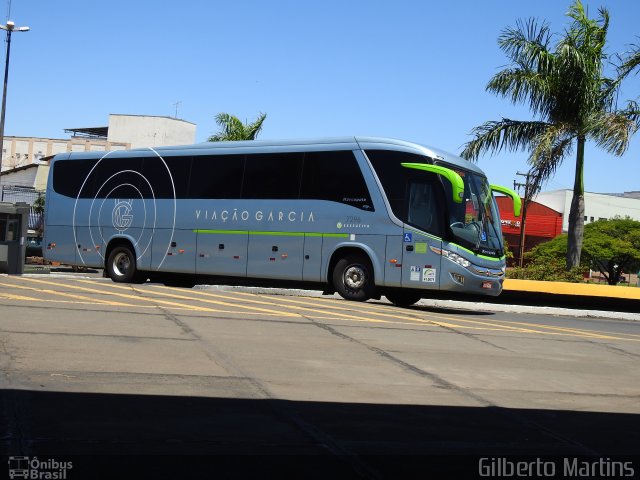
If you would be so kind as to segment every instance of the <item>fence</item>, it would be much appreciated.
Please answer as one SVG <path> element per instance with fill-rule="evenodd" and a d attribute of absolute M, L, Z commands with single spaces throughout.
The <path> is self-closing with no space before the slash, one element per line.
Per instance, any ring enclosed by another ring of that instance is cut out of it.
<path fill-rule="evenodd" d="M 35 230 L 41 228 L 43 221 L 43 215 L 34 211 L 33 205 L 39 197 L 44 195 L 44 192 L 35 190 L 34 188 L 7 185 L 3 185 L 0 194 L 0 201 L 13 203 L 22 202 L 28 203 L 31 207 L 29 215 L 29 220 L 28 229 Z"/>

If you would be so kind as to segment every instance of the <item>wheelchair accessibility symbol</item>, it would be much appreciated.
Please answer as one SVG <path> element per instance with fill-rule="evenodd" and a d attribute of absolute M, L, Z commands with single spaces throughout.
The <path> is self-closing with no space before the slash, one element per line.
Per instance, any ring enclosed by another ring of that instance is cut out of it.
<path fill-rule="evenodd" d="M 404 236 L 404 242 L 412 242 L 412 233 L 405 233 Z"/>

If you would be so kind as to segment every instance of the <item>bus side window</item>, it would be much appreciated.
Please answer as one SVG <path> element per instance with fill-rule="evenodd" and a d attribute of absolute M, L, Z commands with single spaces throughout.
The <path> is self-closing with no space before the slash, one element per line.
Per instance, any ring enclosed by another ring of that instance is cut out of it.
<path fill-rule="evenodd" d="M 95 178 L 86 179 L 90 172 L 97 162 L 97 159 L 83 159 L 79 160 L 58 160 L 53 163 L 53 190 L 57 193 L 66 197 L 75 198 L 80 194 L 81 198 L 93 198 L 95 191 Z M 82 192 L 79 191 L 82 187 Z"/>
<path fill-rule="evenodd" d="M 437 206 L 442 203 L 438 201 L 438 197 L 435 186 L 432 182 L 423 182 L 411 180 L 408 186 L 408 200 L 407 223 L 416 227 L 424 231 L 438 236 L 442 236 L 442 209 Z"/>
<path fill-rule="evenodd" d="M 241 199 L 242 180 L 245 162 L 245 155 L 199 155 L 192 158 L 188 198 L 195 199 Z"/>
<path fill-rule="evenodd" d="M 374 211 L 373 206 L 367 186 L 357 161 L 352 151 L 329 151 L 325 152 L 310 152 L 306 154 L 305 159 L 300 198 L 307 199 L 327 200 L 341 203 L 367 211 Z"/>
<path fill-rule="evenodd" d="M 242 192 L 242 198 L 247 199 L 297 199 L 299 194 L 303 155 L 302 153 L 270 153 L 268 154 L 251 154 L 246 156 L 246 162 Z"/>

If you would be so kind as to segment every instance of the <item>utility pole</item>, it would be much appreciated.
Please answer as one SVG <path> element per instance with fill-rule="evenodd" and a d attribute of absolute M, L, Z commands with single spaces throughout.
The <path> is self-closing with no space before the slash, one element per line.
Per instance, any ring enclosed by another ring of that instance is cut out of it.
<path fill-rule="evenodd" d="M 519 256 L 518 263 L 520 267 L 523 267 L 524 254 L 526 234 L 525 232 L 526 216 L 528 205 L 530 201 L 530 197 L 532 194 L 530 179 L 532 175 L 530 172 L 525 173 L 517 172 L 516 175 L 525 177 L 525 183 L 519 183 L 514 180 L 514 188 L 519 192 L 521 187 L 524 187 L 524 199 L 521 217 L 520 235 L 519 242 Z"/>
<path fill-rule="evenodd" d="M 4 78 L 2 101 L 0 115 L 0 173 L 2 169 L 2 151 L 4 147 L 4 137 L 5 121 L 6 103 L 9 69 L 9 65 L 11 41 L 12 32 L 25 32 L 30 30 L 30 28 L 26 26 L 20 27 L 16 27 L 13 21 L 8 20 L 5 25 L 0 25 L 0 29 L 5 30 L 6 32 L 6 44 L 7 42 L 6 52 Z M 11 5 L 9 2 L 9 12 Z"/>

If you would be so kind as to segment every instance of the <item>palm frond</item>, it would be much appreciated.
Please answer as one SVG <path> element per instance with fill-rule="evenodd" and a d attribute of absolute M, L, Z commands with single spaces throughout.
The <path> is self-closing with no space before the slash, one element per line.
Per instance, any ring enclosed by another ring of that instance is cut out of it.
<path fill-rule="evenodd" d="M 545 58 L 548 53 L 548 48 L 552 36 L 548 24 L 544 23 L 539 25 L 537 19 L 530 19 L 524 22 L 520 21 L 516 22 L 516 27 L 505 28 L 497 40 L 500 47 L 516 66 L 525 69 L 532 69 L 538 64 L 540 57 Z"/>
<path fill-rule="evenodd" d="M 553 176 L 565 158 L 572 153 L 575 136 L 570 132 L 564 132 L 557 131 L 549 133 L 533 151 L 529 158 L 529 162 L 532 166 L 530 171 L 531 177 L 531 184 L 530 193 L 533 196 L 539 192 L 544 184 Z"/>
<path fill-rule="evenodd" d="M 618 74 L 621 79 L 626 77 L 632 72 L 637 69 L 639 70 L 636 73 L 640 72 L 640 44 L 631 45 L 631 50 L 624 55 L 617 55 L 621 65 L 617 66 Z"/>
<path fill-rule="evenodd" d="M 208 141 L 214 142 L 221 141 L 231 141 L 254 140 L 262 128 L 264 120 L 266 119 L 266 114 L 261 113 L 255 122 L 244 124 L 236 116 L 226 113 L 218 113 L 215 118 L 217 124 L 221 127 L 221 131 L 209 137 Z"/>
<path fill-rule="evenodd" d="M 614 112 L 607 112 L 595 118 L 590 129 L 590 137 L 595 141 L 597 145 L 603 148 L 612 154 L 619 156 L 623 155 L 628 149 L 631 137 L 640 129 L 640 105 L 634 101 L 629 101 L 625 109 Z"/>
<path fill-rule="evenodd" d="M 267 117 L 267 113 L 260 113 L 257 119 L 253 122 L 245 126 L 245 133 L 246 139 L 253 140 L 257 137 L 263 126 L 263 123 Z"/>
<path fill-rule="evenodd" d="M 531 146 L 537 136 L 547 128 L 549 124 L 545 122 L 535 121 L 520 121 L 504 118 L 499 121 L 489 121 L 473 129 L 471 133 L 475 138 L 464 145 L 461 155 L 464 159 L 474 160 L 478 158 L 482 153 L 486 152 L 497 153 L 504 149 L 510 151 L 523 150 Z"/>
<path fill-rule="evenodd" d="M 509 99 L 515 104 L 522 103 L 528 101 L 530 107 L 534 114 L 540 114 L 546 116 L 548 109 L 551 86 L 547 76 L 531 70 L 515 69 L 505 69 L 494 76 L 487 85 L 486 89 Z"/>

